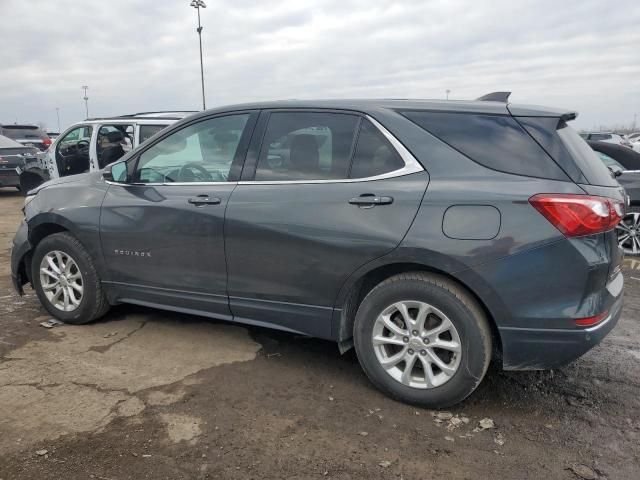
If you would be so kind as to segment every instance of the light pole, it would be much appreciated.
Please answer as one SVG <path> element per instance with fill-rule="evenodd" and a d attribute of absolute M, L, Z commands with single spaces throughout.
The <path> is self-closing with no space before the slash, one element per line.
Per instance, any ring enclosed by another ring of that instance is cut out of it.
<path fill-rule="evenodd" d="M 203 27 L 201 26 L 200 13 L 200 8 L 206 8 L 206 3 L 202 0 L 191 0 L 190 6 L 197 9 L 198 25 L 196 30 L 199 36 L 199 43 L 201 75 L 202 101 L 204 111 L 206 109 L 205 94 L 204 78 L 203 67 L 202 42 L 201 31 L 202 33 Z"/>
<path fill-rule="evenodd" d="M 57 132 L 60 133 L 60 122 L 59 107 L 56 107 L 55 110 L 56 110 L 57 120 Z"/>
<path fill-rule="evenodd" d="M 446 100 L 449 100 L 449 95 L 451 91 L 450 89 L 446 89 Z"/>
<path fill-rule="evenodd" d="M 84 91 L 84 96 L 83 98 L 85 102 L 86 114 L 86 118 L 89 118 L 88 103 L 88 98 L 87 91 L 89 87 L 85 85 L 81 87 Z"/>

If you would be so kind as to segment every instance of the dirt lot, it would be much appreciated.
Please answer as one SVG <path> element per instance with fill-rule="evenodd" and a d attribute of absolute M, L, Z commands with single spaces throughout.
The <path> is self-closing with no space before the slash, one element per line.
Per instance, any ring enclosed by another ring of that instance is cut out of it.
<path fill-rule="evenodd" d="M 248 329 L 187 316 L 127 306 L 116 307 L 102 322 L 87 326 L 61 326 L 48 330 L 38 324 L 49 318 L 31 291 L 22 299 L 12 291 L 9 275 L 9 246 L 20 217 L 21 196 L 0 188 L 0 395 L 0 480 L 31 478 L 43 479 L 316 478 L 470 479 L 493 478 L 524 479 L 640 479 L 640 350 L 638 346 L 640 298 L 640 262 L 626 262 L 626 303 L 620 324 L 602 344 L 567 368 L 550 372 L 505 373 L 493 368 L 476 393 L 458 408 L 437 414 L 391 401 L 370 386 L 352 352 L 341 357 L 332 343 L 255 328 Z M 495 428 L 479 429 L 479 421 L 492 418 Z"/>

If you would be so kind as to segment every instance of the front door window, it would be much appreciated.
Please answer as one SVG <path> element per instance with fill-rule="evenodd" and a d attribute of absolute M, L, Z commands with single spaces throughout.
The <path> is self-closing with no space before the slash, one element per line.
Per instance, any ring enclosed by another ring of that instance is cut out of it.
<path fill-rule="evenodd" d="M 243 131 L 250 114 L 238 114 L 208 119 L 188 126 L 163 139 L 141 154 L 136 171 L 135 181 L 139 183 L 209 182 L 226 182 L 237 153 Z"/>

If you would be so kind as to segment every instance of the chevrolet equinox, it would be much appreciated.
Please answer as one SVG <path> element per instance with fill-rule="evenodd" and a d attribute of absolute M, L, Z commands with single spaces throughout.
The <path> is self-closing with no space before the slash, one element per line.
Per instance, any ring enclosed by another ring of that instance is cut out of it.
<path fill-rule="evenodd" d="M 336 341 L 343 352 L 354 345 L 360 364 L 374 385 L 395 399 L 429 407 L 445 407 L 461 401 L 478 387 L 492 358 L 506 370 L 549 369 L 571 362 L 599 342 L 615 325 L 621 313 L 623 285 L 615 228 L 625 209 L 625 193 L 601 161 L 569 124 L 576 112 L 507 103 L 508 94 L 498 92 L 473 101 L 378 100 L 283 101 L 225 107 L 194 114 L 172 125 L 102 170 L 52 180 L 29 192 L 24 205 L 25 218 L 12 243 L 12 277 L 19 293 L 30 282 L 48 313 L 65 322 L 80 324 L 102 317 L 113 304 L 130 303 L 288 331 Z"/>

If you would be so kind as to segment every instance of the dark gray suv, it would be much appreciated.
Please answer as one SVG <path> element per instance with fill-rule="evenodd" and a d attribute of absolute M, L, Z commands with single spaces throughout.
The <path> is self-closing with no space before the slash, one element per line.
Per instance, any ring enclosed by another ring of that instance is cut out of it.
<path fill-rule="evenodd" d="M 448 406 L 466 398 L 481 381 L 492 358 L 506 369 L 546 369 L 566 364 L 597 344 L 613 327 L 621 313 L 623 285 L 615 227 L 624 212 L 624 193 L 602 162 L 567 122 L 577 115 L 571 111 L 510 104 L 502 101 L 287 101 L 234 106 L 201 112 L 178 122 L 103 170 L 49 181 L 30 193 L 25 202 L 25 220 L 13 241 L 12 277 L 18 292 L 30 281 L 48 312 L 67 323 L 85 323 L 101 317 L 115 303 L 131 303 L 289 331 L 336 341 L 343 351 L 354 345 L 360 362 L 373 384 L 396 399 L 432 407 Z"/>

